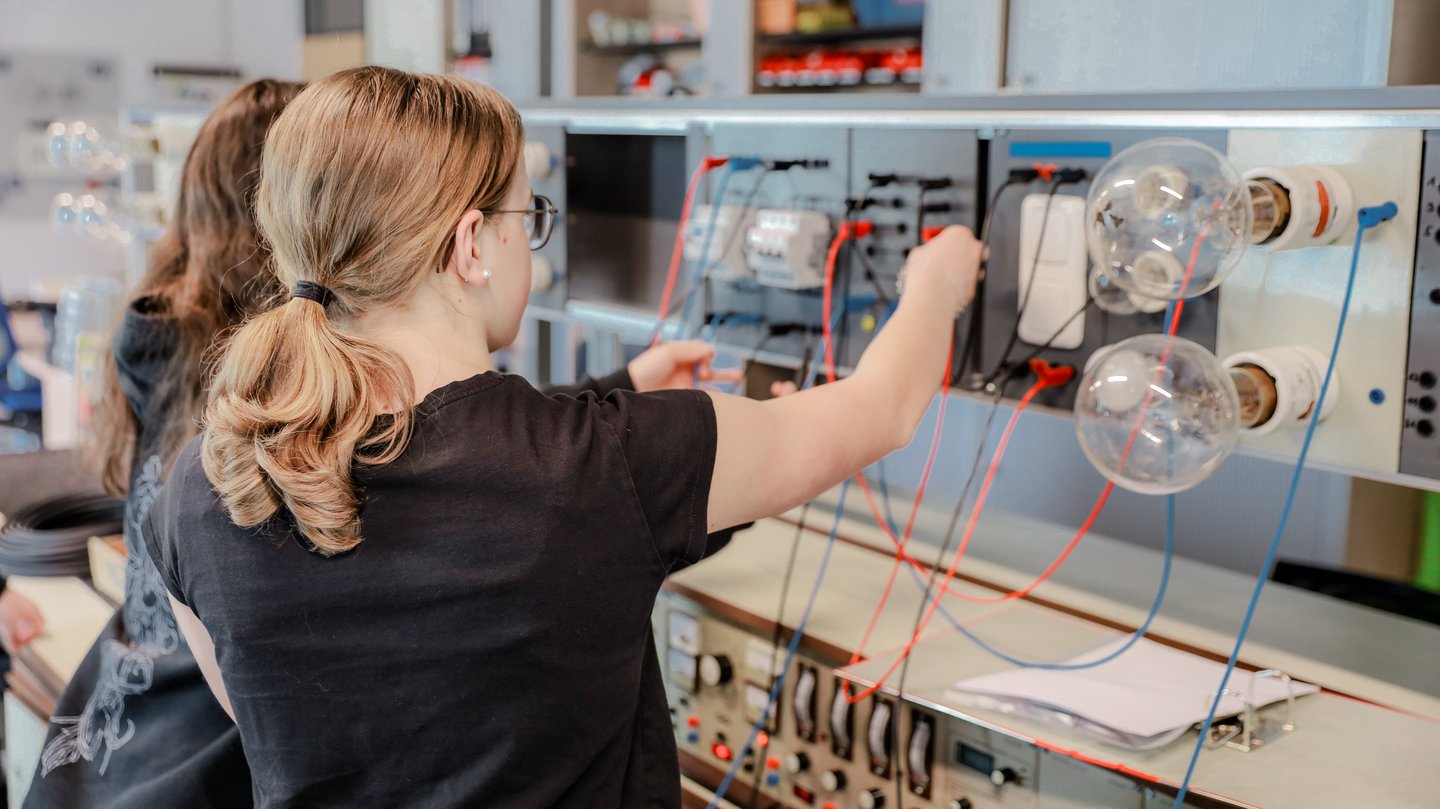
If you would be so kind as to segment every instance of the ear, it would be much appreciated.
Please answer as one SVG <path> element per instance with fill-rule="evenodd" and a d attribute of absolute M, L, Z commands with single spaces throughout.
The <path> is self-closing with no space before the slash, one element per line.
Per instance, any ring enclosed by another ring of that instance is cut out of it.
<path fill-rule="evenodd" d="M 458 222 L 454 232 L 452 253 L 448 270 L 453 269 L 463 282 L 482 287 L 486 281 L 481 276 L 482 270 L 477 252 L 479 245 L 477 235 L 484 222 L 484 214 L 478 210 L 469 210 Z"/>

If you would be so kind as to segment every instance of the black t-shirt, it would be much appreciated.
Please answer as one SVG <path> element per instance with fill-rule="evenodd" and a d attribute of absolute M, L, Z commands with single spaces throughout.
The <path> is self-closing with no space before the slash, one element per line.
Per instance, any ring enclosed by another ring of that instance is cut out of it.
<path fill-rule="evenodd" d="M 232 525 L 204 475 L 195 441 L 185 450 L 143 527 L 146 543 L 171 593 L 192 608 L 211 633 L 252 772 L 256 801 L 260 806 L 671 807 L 680 805 L 675 753 L 650 627 L 654 599 L 667 571 L 697 561 L 706 551 L 706 508 L 717 440 L 713 407 L 707 395 L 692 391 L 546 397 L 519 378 L 489 372 L 439 389 L 420 404 L 412 441 L 397 462 L 356 472 L 364 493 L 361 545 L 352 553 L 329 559 L 302 549 L 286 516 L 251 531 Z"/>

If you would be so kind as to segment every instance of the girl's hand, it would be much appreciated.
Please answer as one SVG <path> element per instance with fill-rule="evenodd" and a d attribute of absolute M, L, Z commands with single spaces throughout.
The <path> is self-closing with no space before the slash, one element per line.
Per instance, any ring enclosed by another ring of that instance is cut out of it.
<path fill-rule="evenodd" d="M 35 604 L 24 596 L 12 590 L 0 591 L 0 644 L 6 653 L 13 654 L 40 634 L 45 622 Z"/>
<path fill-rule="evenodd" d="M 628 370 L 637 392 L 646 392 L 673 389 L 687 389 L 695 387 L 697 382 L 737 382 L 743 379 L 742 370 L 716 370 L 711 366 L 715 353 L 714 348 L 703 341 L 690 340 L 665 343 L 646 350 L 628 365 Z"/>

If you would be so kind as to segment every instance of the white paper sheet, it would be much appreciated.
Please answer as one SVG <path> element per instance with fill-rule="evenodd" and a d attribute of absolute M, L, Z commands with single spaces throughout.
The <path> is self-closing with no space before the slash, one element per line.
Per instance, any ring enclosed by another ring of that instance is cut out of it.
<path fill-rule="evenodd" d="M 1069 671 L 1019 669 L 962 680 L 953 687 L 957 697 L 973 695 L 1000 701 L 1022 701 L 1069 714 L 1081 722 L 1100 726 L 1122 736 L 1147 739 L 1171 735 L 1205 719 L 1224 670 L 1224 665 L 1143 639 L 1115 660 L 1091 669 Z M 1248 671 L 1235 671 L 1226 687 L 1247 695 L 1256 708 L 1287 698 L 1288 688 L 1279 678 L 1253 679 Z M 1075 663 L 1104 657 L 1129 639 L 1120 638 L 1063 662 Z M 1221 702 L 1218 716 L 1243 712 L 1241 701 L 1227 695 Z M 1296 682 L 1292 684 L 1296 696 L 1318 692 L 1318 686 Z"/>

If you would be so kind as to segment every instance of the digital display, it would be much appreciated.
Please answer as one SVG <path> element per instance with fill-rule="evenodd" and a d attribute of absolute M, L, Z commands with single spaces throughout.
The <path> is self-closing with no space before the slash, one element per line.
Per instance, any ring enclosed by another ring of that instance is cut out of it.
<path fill-rule="evenodd" d="M 956 750 L 956 763 L 989 776 L 993 771 L 995 762 L 993 756 L 963 743 L 957 743 Z"/>

